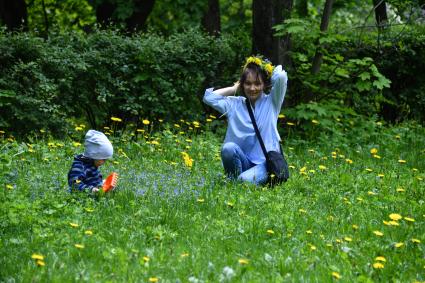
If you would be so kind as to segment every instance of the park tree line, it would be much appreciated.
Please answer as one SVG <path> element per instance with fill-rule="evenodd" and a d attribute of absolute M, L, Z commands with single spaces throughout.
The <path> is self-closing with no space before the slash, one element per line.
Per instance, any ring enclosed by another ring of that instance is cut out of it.
<path fill-rule="evenodd" d="M 322 126 L 332 126 L 334 119 L 348 114 L 381 115 L 385 120 L 398 121 L 407 118 L 425 120 L 424 72 L 422 63 L 425 59 L 424 18 L 424 0 L 279 0 L 181 0 L 177 1 L 169 0 L 22 0 L 10 1 L 0 0 L 0 22 L 4 27 L 0 32 L 0 111 L 8 114 L 0 116 L 0 127 L 10 128 L 20 121 L 23 133 L 31 123 L 38 123 L 41 129 L 48 118 L 57 129 L 65 117 L 85 117 L 93 127 L 115 115 L 132 121 L 151 116 L 163 117 L 168 113 L 174 113 L 170 117 L 185 118 L 198 113 L 208 113 L 212 110 L 204 107 L 201 101 L 203 89 L 210 86 L 225 86 L 237 79 L 243 59 L 250 54 L 263 54 L 275 64 L 282 64 L 288 72 L 290 80 L 285 109 L 287 117 L 302 124 L 320 116 Z M 95 118 L 94 113 L 103 113 L 104 117 Z"/>
<path fill-rule="evenodd" d="M 321 12 L 320 32 L 325 33 L 329 24 L 334 4 L 337 9 L 348 8 L 359 3 L 359 1 L 348 1 L 328 0 L 324 1 L 310 0 L 247 0 L 231 1 L 209 0 L 196 1 L 121 0 L 68 0 L 64 1 L 44 0 L 0 0 L 0 20 L 10 31 L 37 29 L 41 35 L 47 37 L 50 29 L 54 24 L 89 31 L 94 23 L 104 27 L 117 24 L 130 33 L 145 31 L 149 25 L 159 26 L 166 30 L 170 26 L 179 24 L 171 22 L 180 22 L 189 26 L 199 24 L 210 34 L 220 36 L 222 24 L 220 11 L 232 9 L 237 11 L 232 13 L 227 12 L 226 17 L 232 17 L 233 24 L 250 22 L 249 26 L 252 37 L 252 54 L 263 54 L 277 64 L 287 64 L 291 44 L 289 35 L 276 36 L 272 28 L 290 18 L 294 13 L 301 18 L 309 18 L 309 5 L 313 6 Z M 369 0 L 369 10 L 374 12 L 377 27 L 383 30 L 388 23 L 387 6 L 387 0 Z M 423 1 L 407 1 L 394 0 L 389 2 L 399 8 L 400 14 L 403 14 L 407 2 L 411 2 L 419 8 L 424 10 Z M 315 56 L 312 71 L 313 75 L 319 71 L 322 53 L 318 51 Z M 362 8 L 368 8 L 363 2 Z M 227 2 L 233 2 L 230 6 Z"/>

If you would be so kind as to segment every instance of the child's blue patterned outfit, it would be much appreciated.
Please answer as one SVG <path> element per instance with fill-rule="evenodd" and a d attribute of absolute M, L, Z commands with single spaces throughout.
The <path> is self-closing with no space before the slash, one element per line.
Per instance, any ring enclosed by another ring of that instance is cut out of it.
<path fill-rule="evenodd" d="M 99 169 L 94 164 L 94 160 L 86 157 L 81 154 L 76 156 L 75 156 L 70 170 L 68 174 L 68 182 L 70 190 L 88 191 L 91 192 L 93 188 L 97 187 L 101 187 L 103 182 L 102 176 Z"/>

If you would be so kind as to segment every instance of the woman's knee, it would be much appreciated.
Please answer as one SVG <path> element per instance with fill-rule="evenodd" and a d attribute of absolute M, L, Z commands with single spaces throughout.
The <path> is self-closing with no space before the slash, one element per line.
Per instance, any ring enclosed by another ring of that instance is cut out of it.
<path fill-rule="evenodd" d="M 229 142 L 224 144 L 221 151 L 221 155 L 223 159 L 231 158 L 235 155 L 238 145 L 232 142 Z"/>

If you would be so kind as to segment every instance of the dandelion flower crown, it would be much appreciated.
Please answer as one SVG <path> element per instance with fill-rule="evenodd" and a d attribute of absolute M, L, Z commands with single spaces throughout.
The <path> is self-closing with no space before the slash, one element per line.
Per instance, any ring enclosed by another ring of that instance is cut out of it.
<path fill-rule="evenodd" d="M 245 70 L 248 64 L 253 63 L 259 66 L 266 74 L 268 79 L 271 78 L 272 73 L 274 69 L 274 67 L 268 59 L 262 59 L 262 57 L 260 56 L 251 56 L 247 58 L 243 69 Z"/>

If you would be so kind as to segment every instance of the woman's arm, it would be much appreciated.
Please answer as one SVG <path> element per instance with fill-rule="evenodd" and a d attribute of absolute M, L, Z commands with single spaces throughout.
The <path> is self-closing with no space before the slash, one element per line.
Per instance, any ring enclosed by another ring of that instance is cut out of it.
<path fill-rule="evenodd" d="M 234 84 L 234 85 L 230 87 L 221 88 L 221 89 L 214 90 L 214 93 L 223 96 L 234 96 L 236 93 L 239 87 L 239 81 L 235 83 Z"/>
<path fill-rule="evenodd" d="M 277 65 L 279 66 L 276 66 L 273 72 L 271 80 L 272 82 L 272 88 L 270 94 L 272 98 L 273 104 L 274 105 L 277 112 L 280 112 L 281 107 L 284 100 L 285 95 L 287 87 L 287 73 L 283 70 L 281 65 Z"/>
<path fill-rule="evenodd" d="M 218 111 L 223 114 L 228 113 L 230 108 L 231 108 L 231 103 L 227 97 L 235 95 L 237 91 L 239 86 L 239 82 L 238 82 L 233 85 L 234 86 L 222 88 L 217 90 L 213 90 L 213 88 L 210 88 L 206 90 L 204 95 L 203 102 L 212 107 Z"/>

